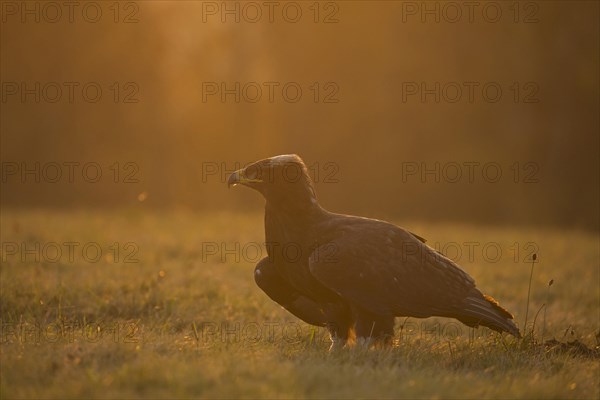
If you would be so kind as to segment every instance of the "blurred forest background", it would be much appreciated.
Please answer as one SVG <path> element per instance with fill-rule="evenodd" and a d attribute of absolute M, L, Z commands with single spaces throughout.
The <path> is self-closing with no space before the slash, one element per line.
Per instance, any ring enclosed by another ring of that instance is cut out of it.
<path fill-rule="evenodd" d="M 254 23 L 255 11 L 237 2 L 118 2 L 116 17 L 113 2 L 101 2 L 102 18 L 96 23 L 86 22 L 76 8 L 72 24 L 65 14 L 56 24 L 26 15 L 3 4 L 1 32 L 1 109 L 2 207 L 133 207 L 152 209 L 180 207 L 210 212 L 224 210 L 256 212 L 264 201 L 249 191 L 228 192 L 224 177 L 237 166 L 277 154 L 297 153 L 311 166 L 322 205 L 332 211 L 382 218 L 437 220 L 490 224 L 549 225 L 599 229 L 599 3 L 594 1 L 502 2 L 502 17 L 498 22 L 487 22 L 478 7 L 471 23 L 465 11 L 456 23 L 444 3 L 426 3 L 441 10 L 440 23 L 432 16 L 412 14 L 413 2 L 298 2 L 303 16 L 295 24 L 282 18 L 283 1 L 275 10 L 273 23 L 265 13 Z M 431 86 L 450 83 L 478 82 L 472 103 L 464 92 L 458 102 L 447 101 L 454 91 L 435 102 L 433 95 L 407 95 L 410 82 Z M 408 163 L 413 166 L 462 165 L 463 178 L 453 184 L 450 179 L 402 175 Z M 496 163 L 502 167 L 502 178 L 496 183 L 482 179 L 481 168 L 475 168 L 474 181 L 469 181 L 464 163 Z M 62 178 L 55 183 L 13 171 L 34 166 L 62 165 Z M 253 83 L 236 103 L 234 95 L 207 94 L 223 82 L 230 88 L 255 82 L 264 89 L 262 98 L 254 103 Z M 81 165 L 99 163 L 103 178 L 93 184 L 81 178 Z M 103 97 L 96 102 L 85 101 L 80 90 L 89 81 L 101 86 Z M 302 87 L 302 97 L 298 102 L 285 101 L 281 89 L 289 81 Z M 503 88 L 498 102 L 485 101 L 480 88 L 490 81 Z M 21 96 L 22 85 L 32 89 L 37 81 L 48 89 L 37 103 L 32 95 Z M 63 86 L 62 99 L 51 103 L 53 86 L 49 82 Z M 240 8 L 240 23 L 234 17 L 212 7 Z M 79 163 L 71 183 L 64 163 Z M 68 100 L 66 82 L 77 82 L 72 103 Z M 277 82 L 272 103 L 263 82 Z"/>

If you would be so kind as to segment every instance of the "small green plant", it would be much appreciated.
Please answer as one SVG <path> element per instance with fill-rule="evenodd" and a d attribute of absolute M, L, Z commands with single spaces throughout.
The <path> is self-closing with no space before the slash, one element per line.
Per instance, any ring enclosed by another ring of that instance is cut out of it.
<path fill-rule="evenodd" d="M 537 259 L 537 255 L 535 252 L 532 257 L 531 268 L 530 276 L 529 280 L 527 298 L 525 317 L 524 328 L 524 338 L 528 337 L 527 336 L 527 332 L 528 312 L 529 308 L 530 300 L 531 289 L 533 276 L 534 266 Z M 533 329 L 531 332 L 531 338 L 529 339 L 533 339 Z"/>

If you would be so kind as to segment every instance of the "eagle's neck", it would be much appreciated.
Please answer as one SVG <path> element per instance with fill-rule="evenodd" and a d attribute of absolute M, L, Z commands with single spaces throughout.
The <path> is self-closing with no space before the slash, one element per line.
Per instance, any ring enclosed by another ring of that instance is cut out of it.
<path fill-rule="evenodd" d="M 295 198 L 294 201 L 283 201 L 290 199 L 267 200 L 265 208 L 265 233 L 267 242 L 274 242 L 283 245 L 287 243 L 292 243 L 304 246 L 309 244 L 303 242 L 308 238 L 312 238 L 314 229 L 317 225 L 325 216 L 327 212 L 319 204 L 316 197 L 308 197 L 303 199 Z"/>

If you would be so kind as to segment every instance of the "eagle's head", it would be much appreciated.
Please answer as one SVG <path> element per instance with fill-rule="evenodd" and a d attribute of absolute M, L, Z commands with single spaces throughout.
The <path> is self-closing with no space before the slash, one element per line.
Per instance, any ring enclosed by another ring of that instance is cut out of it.
<path fill-rule="evenodd" d="M 247 186 L 260 192 L 269 203 L 278 204 L 317 205 L 316 196 L 313 184 L 303 160 L 297 154 L 286 154 L 257 161 L 231 174 L 228 179 L 228 186 L 242 185 Z"/>

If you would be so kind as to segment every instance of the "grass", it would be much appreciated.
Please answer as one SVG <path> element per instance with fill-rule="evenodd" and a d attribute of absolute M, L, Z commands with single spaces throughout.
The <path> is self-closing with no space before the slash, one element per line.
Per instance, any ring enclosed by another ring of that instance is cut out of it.
<path fill-rule="evenodd" d="M 1 292 L 0 394 L 2 398 L 259 398 L 599 398 L 600 372 L 598 360 L 545 349 L 541 342 L 552 337 L 564 342 L 577 339 L 593 349 L 599 327 L 599 259 L 597 235 L 573 230 L 516 229 L 396 222 L 429 239 L 429 244 L 463 252 L 459 262 L 476 280 L 480 288 L 514 313 L 520 326 L 524 323 L 532 252 L 538 257 L 531 283 L 529 336 L 523 342 L 482 329 L 473 330 L 450 319 L 397 319 L 396 345 L 393 349 L 375 350 L 355 349 L 329 354 L 326 334 L 297 320 L 275 304 L 255 286 L 252 276 L 257 243 L 263 242 L 262 215 L 204 214 L 183 211 L 157 212 L 124 211 L 118 212 L 3 210 L 0 227 L 2 235 Z M 543 303 L 547 305 L 544 325 L 539 313 L 533 333 L 530 325 Z M 96 242 L 102 251 L 99 261 L 92 262 Z M 71 257 L 64 242 L 77 242 Z M 229 251 L 206 255 L 215 245 Z M 476 242 L 470 259 L 466 242 Z M 502 254 L 496 262 L 492 249 L 501 249 Z M 62 249 L 57 257 L 52 242 Z M 34 250 L 29 254 L 20 254 L 25 247 Z M 88 255 L 80 252 L 87 243 Z M 488 256 L 481 250 L 487 244 Z"/>

